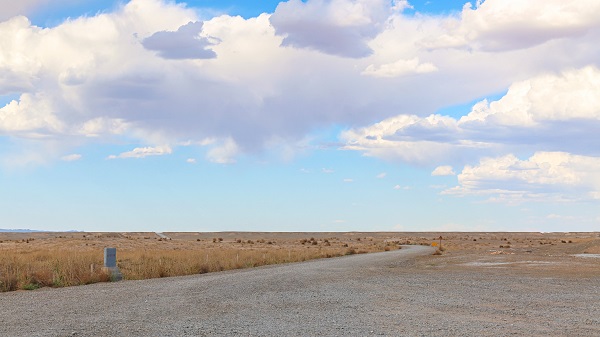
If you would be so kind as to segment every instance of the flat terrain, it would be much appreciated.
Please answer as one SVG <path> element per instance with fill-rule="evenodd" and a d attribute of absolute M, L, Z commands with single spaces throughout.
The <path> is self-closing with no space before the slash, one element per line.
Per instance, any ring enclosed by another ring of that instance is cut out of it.
<path fill-rule="evenodd" d="M 392 251 L 181 277 L 99 284 L 66 288 L 0 293 L 0 335 L 68 336 L 109 335 L 172 336 L 188 335 L 299 336 L 315 335 L 332 336 L 352 335 L 425 336 L 505 336 L 509 335 L 558 336 L 600 336 L 600 261 L 598 233 L 443 233 L 444 255 L 432 255 L 436 248 L 414 245 Z M 431 244 L 441 233 L 393 233 L 394 239 Z M 389 233 L 353 233 L 353 241 L 379 235 L 390 237 Z M 313 234 L 301 233 L 291 241 Z M 175 241 L 177 233 L 164 233 Z"/>

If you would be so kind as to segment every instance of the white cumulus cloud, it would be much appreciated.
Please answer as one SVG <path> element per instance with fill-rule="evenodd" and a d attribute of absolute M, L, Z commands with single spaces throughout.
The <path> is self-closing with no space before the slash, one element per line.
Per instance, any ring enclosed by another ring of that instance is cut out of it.
<path fill-rule="evenodd" d="M 594 0 L 569 1 L 555 0 L 532 0 L 528 1 L 510 0 L 486 0 L 474 8 L 469 2 L 463 8 L 460 19 L 450 18 L 443 22 L 447 33 L 422 42 L 424 46 L 432 48 L 459 47 L 469 46 L 479 49 L 490 51 L 500 51 L 524 48 L 528 48 L 551 40 L 569 37 L 577 37 L 585 34 L 590 30 L 599 28 L 600 3 Z"/>
<path fill-rule="evenodd" d="M 303 48 L 314 49 L 329 54 L 350 57 L 364 57 L 370 55 L 372 51 L 367 42 L 378 34 L 386 20 L 393 10 L 401 10 L 405 6 L 392 6 L 389 1 L 377 0 L 311 0 L 305 1 L 292 0 L 285 2 L 281 2 L 270 20 L 278 35 L 283 35 L 282 45 Z"/>
<path fill-rule="evenodd" d="M 438 166 L 432 171 L 431 175 L 434 176 L 448 176 L 455 175 L 455 173 L 453 170 L 452 166 Z"/>
<path fill-rule="evenodd" d="M 583 197 L 597 200 L 600 196 L 600 157 L 595 157 L 575 155 L 563 152 L 537 152 L 528 159 L 522 160 L 511 154 L 499 157 L 481 159 L 478 165 L 472 166 L 468 164 L 458 176 L 459 185 L 443 192 L 444 194 L 463 195 L 487 195 L 508 201 L 515 200 L 575 199 Z"/>
<path fill-rule="evenodd" d="M 499 154 L 520 151 L 524 153 L 538 151 L 560 151 L 584 155 L 600 155 L 600 141 L 596 136 L 600 127 L 600 70 L 593 65 L 579 69 L 566 71 L 559 74 L 543 74 L 530 79 L 514 83 L 500 100 L 490 102 L 484 100 L 474 105 L 471 112 L 459 119 L 447 116 L 433 115 L 424 118 L 413 115 L 401 115 L 386 119 L 368 127 L 352 129 L 342 133 L 341 138 L 346 144 L 344 149 L 357 150 L 371 156 L 423 165 L 437 164 L 458 158 L 465 160 L 475 159 L 485 154 Z"/>

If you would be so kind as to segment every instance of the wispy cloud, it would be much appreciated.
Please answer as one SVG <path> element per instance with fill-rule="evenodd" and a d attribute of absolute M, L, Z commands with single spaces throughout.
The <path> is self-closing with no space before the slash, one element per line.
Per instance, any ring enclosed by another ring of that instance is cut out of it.
<path fill-rule="evenodd" d="M 132 151 L 124 152 L 118 155 L 111 155 L 106 158 L 108 159 L 115 159 L 140 158 L 144 158 L 150 156 L 158 156 L 167 155 L 172 153 L 172 149 L 168 146 L 160 146 L 156 147 L 146 147 L 134 148 Z"/>
<path fill-rule="evenodd" d="M 62 157 L 61 156 L 61 160 L 69 162 L 80 160 L 82 157 L 82 155 L 80 154 L 68 154 L 70 155 L 66 155 Z"/>

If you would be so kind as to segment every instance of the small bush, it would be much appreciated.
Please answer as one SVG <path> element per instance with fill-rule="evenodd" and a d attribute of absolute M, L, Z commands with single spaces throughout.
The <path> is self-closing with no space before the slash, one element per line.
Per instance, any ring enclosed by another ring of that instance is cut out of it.
<path fill-rule="evenodd" d="M 24 290 L 33 290 L 38 289 L 41 287 L 37 284 L 29 283 L 30 284 L 26 284 L 21 288 Z"/>

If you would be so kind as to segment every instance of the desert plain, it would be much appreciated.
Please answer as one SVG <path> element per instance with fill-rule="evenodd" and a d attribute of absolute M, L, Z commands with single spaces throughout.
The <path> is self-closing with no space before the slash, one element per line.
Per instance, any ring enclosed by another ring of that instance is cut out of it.
<path fill-rule="evenodd" d="M 436 248 L 436 255 L 423 261 L 423 268 L 482 269 L 497 269 L 512 273 L 530 273 L 544 275 L 569 275 L 575 277 L 600 276 L 600 233 L 478 232 L 293 232 L 139 232 L 118 233 L 56 232 L 6 232 L 0 234 L 0 288 L 4 291 L 48 286 L 57 287 L 107 281 L 102 277 L 85 277 L 76 275 L 101 271 L 104 247 L 118 248 L 118 265 L 123 271 L 125 279 L 142 279 L 203 273 L 356 254 L 395 250 L 404 245 L 422 245 Z M 61 283 L 45 280 L 43 277 L 56 279 L 59 268 L 65 282 Z M 66 280 L 77 276 L 82 280 Z"/>
<path fill-rule="evenodd" d="M 351 232 L 347 233 L 257 233 L 235 232 L 209 233 L 72 233 L 2 233 L 0 241 L 0 273 L 6 273 L 16 255 L 51 266 L 55 271 L 46 272 L 48 279 L 67 278 L 69 271 L 58 272 L 58 264 L 82 265 L 82 275 L 90 271 L 89 261 L 100 265 L 103 247 L 116 247 L 118 264 L 126 279 L 120 282 L 80 277 L 88 285 L 71 287 L 66 284 L 38 284 L 33 291 L 16 290 L 0 294 L 2 308 L 0 335 L 20 334 L 45 336 L 68 335 L 160 335 L 345 336 L 385 335 L 390 336 L 496 336 L 517 335 L 540 336 L 599 336 L 600 329 L 600 233 L 396 233 Z M 18 282 L 37 282 L 34 269 L 18 271 L 30 276 Z M 62 256 L 63 263 L 48 257 L 47 252 Z M 190 276 L 170 277 L 184 272 Z"/>

